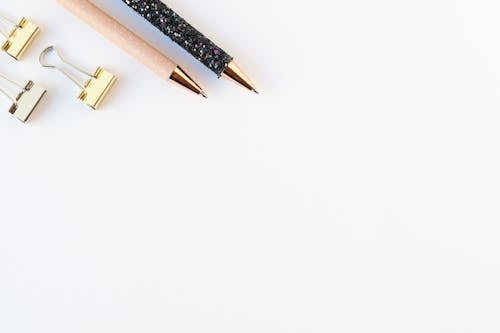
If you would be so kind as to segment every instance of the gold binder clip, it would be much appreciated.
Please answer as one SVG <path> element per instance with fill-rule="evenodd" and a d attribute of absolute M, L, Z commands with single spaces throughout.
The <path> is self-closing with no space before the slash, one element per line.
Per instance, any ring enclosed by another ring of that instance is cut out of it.
<path fill-rule="evenodd" d="M 46 93 L 45 89 L 39 85 L 34 83 L 35 82 L 30 81 L 24 86 L 23 86 L 8 78 L 1 74 L 0 73 L 0 78 L 1 78 L 12 85 L 17 87 L 21 89 L 21 90 L 16 97 L 11 96 L 6 90 L 0 88 L 0 92 L 12 101 L 13 103 L 9 109 L 9 112 L 21 121 L 26 122 L 36 108 L 40 101 Z"/>
<path fill-rule="evenodd" d="M 4 36 L 6 40 L 5 41 L 2 46 L 2 50 L 17 60 L 21 60 L 20 59 L 38 34 L 40 30 L 38 26 L 29 21 L 25 18 L 22 18 L 18 24 L 16 24 L 4 17 L 0 16 L 0 20 L 12 27 L 12 30 L 9 32 L 1 31 L 0 29 L 0 34 Z"/>
<path fill-rule="evenodd" d="M 84 70 L 65 60 L 54 46 L 50 46 L 40 53 L 39 61 L 43 67 L 56 69 L 66 76 L 78 86 L 82 89 L 77 98 L 95 110 L 100 106 L 112 87 L 115 83 L 117 79 L 115 76 L 101 67 L 98 67 L 96 71 L 92 74 Z M 77 71 L 89 77 L 85 84 L 83 84 L 66 70 L 63 68 L 48 64 L 43 61 L 47 53 L 54 51 L 61 61 L 65 64 L 71 67 Z"/>

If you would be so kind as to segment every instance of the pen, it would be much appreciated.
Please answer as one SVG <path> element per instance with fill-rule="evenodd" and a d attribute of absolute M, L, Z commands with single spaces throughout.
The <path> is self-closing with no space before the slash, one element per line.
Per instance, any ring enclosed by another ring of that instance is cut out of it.
<path fill-rule="evenodd" d="M 142 63 L 152 71 L 164 79 L 175 82 L 195 93 L 207 97 L 202 89 L 189 75 L 170 59 L 103 11 L 87 0 L 56 0 L 63 6 L 75 15 L 79 17 L 106 38 L 114 43 Z"/>
<path fill-rule="evenodd" d="M 245 73 L 238 67 L 231 56 L 196 29 L 163 2 L 159 0 L 121 0 L 185 50 L 211 70 L 219 77 L 225 76 L 240 84 L 246 88 L 257 93 L 255 86 Z"/>

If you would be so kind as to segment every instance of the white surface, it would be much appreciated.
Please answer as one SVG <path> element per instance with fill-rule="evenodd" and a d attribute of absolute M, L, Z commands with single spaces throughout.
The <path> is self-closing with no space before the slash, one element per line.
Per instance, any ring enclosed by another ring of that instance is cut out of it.
<path fill-rule="evenodd" d="M 257 97 L 223 80 L 219 81 L 117 1 L 96 1 L 107 10 L 130 24 L 193 73 L 210 95 L 209 101 L 187 94 L 155 76 L 49 0 L 3 2 L 0 11 L 11 17 L 28 16 L 43 26 L 43 34 L 20 64 L 0 55 L 0 71 L 24 81 L 30 78 L 45 83 L 50 94 L 28 126 L 3 113 L 0 119 L 0 333 L 262 332 L 498 332 L 500 328 L 499 210 L 500 64 L 498 1 L 432 0 L 415 1 L 365 0 L 292 2 L 283 0 L 170 1 L 172 6 L 233 53 L 262 90 Z M 51 42 L 61 47 L 67 57 L 90 68 L 102 64 L 119 75 L 121 80 L 101 111 L 93 113 L 76 100 L 76 88 L 59 74 L 38 68 L 36 54 Z"/>

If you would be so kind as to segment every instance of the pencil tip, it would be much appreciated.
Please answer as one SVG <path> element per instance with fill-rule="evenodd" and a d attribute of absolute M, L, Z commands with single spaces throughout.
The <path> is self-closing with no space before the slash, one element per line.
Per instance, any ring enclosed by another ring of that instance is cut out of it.
<path fill-rule="evenodd" d="M 260 94 L 259 91 L 257 91 L 254 87 L 253 91 L 254 93 L 259 94 Z"/>
<path fill-rule="evenodd" d="M 204 98 L 208 98 L 207 94 L 203 91 L 200 92 L 200 93 Z"/>

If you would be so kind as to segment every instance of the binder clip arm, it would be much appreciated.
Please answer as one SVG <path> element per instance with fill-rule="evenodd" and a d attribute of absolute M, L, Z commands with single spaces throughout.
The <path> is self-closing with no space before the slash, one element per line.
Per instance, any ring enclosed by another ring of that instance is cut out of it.
<path fill-rule="evenodd" d="M 1 46 L 2 50 L 17 60 L 21 60 L 20 59 L 39 33 L 40 29 L 38 26 L 29 21 L 25 18 L 22 18 L 19 23 L 15 23 L 11 21 L 4 17 L 0 16 L 0 22 L 10 26 L 12 30 L 8 32 L 0 29 L 0 34 L 5 37 L 5 42 Z"/>
<path fill-rule="evenodd" d="M 39 59 L 41 66 L 47 68 L 56 69 L 76 84 L 81 89 L 82 89 L 78 97 L 80 100 L 95 110 L 99 107 L 115 83 L 117 79 L 114 75 L 100 67 L 92 74 L 69 62 L 68 62 L 54 46 L 50 46 L 41 52 Z M 50 52 L 54 52 L 61 61 L 78 72 L 90 78 L 83 84 L 73 75 L 70 72 L 63 68 L 46 62 L 46 57 Z"/>
<path fill-rule="evenodd" d="M 12 105 L 10 107 L 8 111 L 22 122 L 26 122 L 34 111 L 43 97 L 46 94 L 46 90 L 42 87 L 40 85 L 36 84 L 30 80 L 24 87 L 14 81 L 0 74 L 0 78 L 6 81 L 12 85 L 22 89 L 16 97 L 11 96 L 7 91 L 0 87 L 0 93 L 2 94 L 12 101 Z"/>

